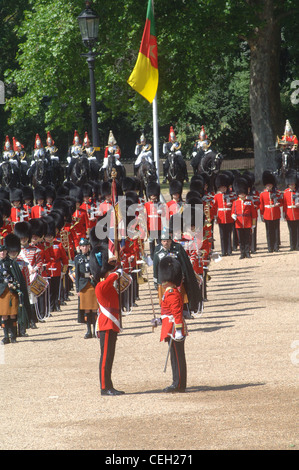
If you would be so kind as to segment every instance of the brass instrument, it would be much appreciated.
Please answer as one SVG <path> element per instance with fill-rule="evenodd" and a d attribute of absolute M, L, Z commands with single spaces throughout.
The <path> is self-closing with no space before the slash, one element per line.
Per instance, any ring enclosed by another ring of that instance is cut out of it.
<path fill-rule="evenodd" d="M 210 203 L 208 202 L 207 201 L 204 208 L 204 212 L 206 220 L 205 224 L 208 228 L 209 227 L 212 225 L 211 220 L 210 207 Z"/>
<path fill-rule="evenodd" d="M 60 232 L 61 241 L 63 248 L 64 248 L 68 255 L 69 260 L 71 260 L 70 245 L 69 240 L 69 236 L 67 231 L 63 229 Z"/>

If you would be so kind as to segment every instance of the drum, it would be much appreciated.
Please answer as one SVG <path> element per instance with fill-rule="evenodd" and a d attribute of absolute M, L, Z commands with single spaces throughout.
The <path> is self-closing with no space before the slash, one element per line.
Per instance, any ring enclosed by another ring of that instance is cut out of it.
<path fill-rule="evenodd" d="M 127 289 L 128 289 L 132 282 L 132 277 L 128 274 L 124 272 L 123 272 L 118 281 L 115 282 L 115 286 L 118 293 L 119 291 L 119 284 L 120 286 L 120 292 L 122 293 Z"/>
<path fill-rule="evenodd" d="M 38 297 L 43 294 L 48 286 L 48 281 L 38 274 L 36 273 L 33 280 L 30 285 L 30 292 L 36 296 L 37 297 Z"/>

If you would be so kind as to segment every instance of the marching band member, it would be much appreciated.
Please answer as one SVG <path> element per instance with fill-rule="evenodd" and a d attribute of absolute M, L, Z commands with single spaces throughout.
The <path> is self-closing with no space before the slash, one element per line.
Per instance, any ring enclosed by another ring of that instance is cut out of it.
<path fill-rule="evenodd" d="M 32 231 L 31 226 L 29 222 L 17 222 L 14 227 L 14 233 L 20 240 L 21 246 L 21 250 L 19 255 L 28 265 L 29 272 L 30 276 L 30 285 L 34 279 L 36 274 L 41 274 L 42 270 L 42 259 L 40 251 L 37 247 L 30 244 L 32 235 Z M 36 328 L 37 317 L 36 316 L 36 310 L 37 298 L 34 294 L 30 292 L 29 295 L 29 299 L 31 307 L 30 324 L 30 328 Z"/>
<path fill-rule="evenodd" d="M 299 202 L 298 179 L 296 170 L 289 170 L 286 175 L 285 180 L 287 187 L 283 194 L 283 212 L 284 218 L 287 222 L 289 233 L 290 247 L 290 251 L 299 251 Z"/>
<path fill-rule="evenodd" d="M 97 315 L 98 305 L 95 293 L 95 284 L 90 271 L 89 257 L 90 251 L 90 243 L 88 239 L 82 238 L 79 243 L 81 253 L 76 255 L 74 260 L 75 264 L 75 280 L 76 290 L 79 298 L 78 319 L 78 323 L 86 323 L 87 327 L 87 331 L 84 337 L 86 339 L 95 337 L 95 326 Z M 93 334 L 92 331 L 92 326 L 93 328 Z"/>
<path fill-rule="evenodd" d="M 162 323 L 160 341 L 165 341 L 169 344 L 170 350 L 170 355 L 172 371 L 172 384 L 164 389 L 163 391 L 167 393 L 184 393 L 186 388 L 187 378 L 187 370 L 184 345 L 187 334 L 187 327 L 183 315 L 183 299 L 179 288 L 182 282 L 183 276 L 181 266 L 178 260 L 170 256 L 166 256 L 159 262 L 159 276 L 164 289 L 164 293 L 161 302 L 161 315 Z"/>
<path fill-rule="evenodd" d="M 241 255 L 240 254 L 240 259 L 249 258 L 251 257 L 250 252 L 250 239 L 251 229 L 254 229 L 256 225 L 257 213 L 253 203 L 247 196 L 249 187 L 246 179 L 240 177 L 235 180 L 234 185 L 234 190 L 239 199 L 233 200 L 232 211 L 232 217 L 235 222 L 235 226 L 237 231 Z"/>
<path fill-rule="evenodd" d="M 234 222 L 231 216 L 233 196 L 230 194 L 229 187 L 230 186 L 229 177 L 224 174 L 220 173 L 216 175 L 215 184 L 217 191 L 214 197 L 215 219 L 219 227 L 221 247 L 222 256 L 231 256 L 232 252 L 232 233 Z"/>
<path fill-rule="evenodd" d="M 2 326 L 4 333 L 2 344 L 15 343 L 17 335 L 17 325 L 19 323 L 20 331 L 24 332 L 28 324 L 28 316 L 30 309 L 26 283 L 17 261 L 8 255 L 12 252 L 17 253 L 20 248 L 20 244 L 16 244 L 16 239 L 15 235 L 11 233 L 6 238 L 7 245 L 0 245 L 0 309 L 2 322 Z"/>
<path fill-rule="evenodd" d="M 96 333 L 100 343 L 101 354 L 99 368 L 99 374 L 101 390 L 101 395 L 106 396 L 112 396 L 124 394 L 124 392 L 117 390 L 113 387 L 112 376 L 112 368 L 114 359 L 117 336 L 121 330 L 120 315 L 119 294 L 115 286 L 116 282 L 119 279 L 120 273 L 115 271 L 115 265 L 109 264 L 108 253 L 108 246 L 103 244 L 92 249 L 90 257 L 90 269 L 96 283 L 95 291 L 99 305 L 98 316 L 96 326 Z"/>
<path fill-rule="evenodd" d="M 260 212 L 262 220 L 265 222 L 266 228 L 267 246 L 269 252 L 279 252 L 280 236 L 280 224 L 281 212 L 280 208 L 282 205 L 283 196 L 280 191 L 277 190 L 277 185 L 275 175 L 266 169 L 263 173 L 262 178 L 264 189 L 260 195 Z"/>
<path fill-rule="evenodd" d="M 62 297 L 61 286 L 61 280 L 66 274 L 68 267 L 68 258 L 65 250 L 60 241 L 56 237 L 57 232 L 59 233 L 60 225 L 56 226 L 55 220 L 48 220 L 44 246 L 44 268 L 43 277 L 45 277 L 49 280 L 50 290 L 50 312 L 60 311 L 60 305 Z"/>
<path fill-rule="evenodd" d="M 11 215 L 11 211 L 12 207 L 10 201 L 6 199 L 2 198 L 4 199 L 0 199 L 0 212 L 2 216 L 2 224 L 0 228 L 0 245 L 3 245 L 5 241 L 5 238 L 8 234 L 13 232 L 13 224 L 10 217 Z"/>

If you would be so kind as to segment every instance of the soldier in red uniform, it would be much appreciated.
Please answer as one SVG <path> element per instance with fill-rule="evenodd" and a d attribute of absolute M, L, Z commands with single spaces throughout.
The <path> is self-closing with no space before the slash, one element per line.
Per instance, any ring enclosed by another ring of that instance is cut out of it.
<path fill-rule="evenodd" d="M 234 219 L 238 237 L 241 255 L 240 254 L 240 259 L 249 258 L 251 257 L 250 252 L 250 238 L 251 230 L 256 224 L 257 213 L 253 203 L 247 196 L 249 187 L 246 179 L 240 177 L 235 180 L 234 185 L 234 189 L 238 197 L 239 198 L 233 201 L 232 210 L 232 218 Z"/>
<path fill-rule="evenodd" d="M 256 221 L 256 225 L 254 229 L 251 229 L 251 244 L 250 242 L 251 249 L 250 247 L 251 254 L 255 254 L 257 250 L 257 229 L 258 213 L 260 205 L 260 195 L 259 191 L 255 188 L 255 177 L 254 173 L 247 170 L 242 173 L 242 177 L 245 177 L 248 183 L 249 187 L 247 198 L 248 199 L 250 199 L 253 203 L 257 213 Z"/>
<path fill-rule="evenodd" d="M 229 178 L 227 175 L 219 173 L 216 177 L 215 184 L 217 191 L 214 197 L 214 203 L 215 219 L 219 227 L 221 247 L 222 256 L 230 256 L 232 253 L 232 233 L 234 222 L 231 216 L 232 204 L 235 197 L 229 190 L 230 183 Z"/>
<path fill-rule="evenodd" d="M 280 236 L 280 228 L 281 208 L 283 201 L 283 196 L 280 191 L 277 190 L 277 185 L 275 175 L 271 171 L 265 170 L 262 176 L 263 184 L 265 187 L 264 191 L 260 193 L 260 212 L 262 220 L 265 222 L 266 228 L 267 246 L 269 252 L 279 252 Z"/>
<path fill-rule="evenodd" d="M 0 245 L 4 245 L 5 238 L 8 234 L 13 232 L 13 224 L 10 218 L 11 212 L 11 204 L 9 200 L 5 199 L 0 199 L 0 211 L 2 215 L 3 222 L 1 227 L 0 228 Z"/>
<path fill-rule="evenodd" d="M 169 191 L 171 198 L 171 200 L 166 203 L 168 209 L 167 214 L 168 221 L 170 219 L 172 215 L 182 211 L 183 209 L 183 205 L 182 194 L 183 186 L 181 182 L 176 180 L 172 180 L 169 184 Z"/>
<path fill-rule="evenodd" d="M 96 284 L 95 291 L 99 306 L 98 316 L 96 326 L 96 333 L 100 343 L 101 354 L 99 368 L 99 374 L 101 390 L 101 395 L 108 396 L 113 396 L 123 394 L 123 391 L 116 390 L 113 386 L 112 377 L 112 368 L 114 359 L 117 336 L 121 329 L 120 317 L 119 294 L 116 289 L 115 285 L 118 280 L 120 273 L 115 271 L 115 265 L 109 264 L 108 253 L 108 246 L 103 244 L 92 249 L 90 256 L 90 270 Z"/>
<path fill-rule="evenodd" d="M 49 279 L 50 293 L 50 312 L 59 311 L 60 309 L 61 277 L 65 276 L 68 268 L 68 258 L 64 249 L 60 241 L 56 239 L 56 231 L 55 222 L 48 221 L 44 247 L 44 264 L 45 268 L 42 274 L 45 277 Z"/>
<path fill-rule="evenodd" d="M 23 205 L 23 194 L 21 189 L 15 188 L 17 189 L 12 189 L 10 192 L 10 201 L 12 205 L 10 218 L 13 223 L 14 224 L 18 222 L 28 221 L 29 219 L 29 215 L 28 211 Z"/>
<path fill-rule="evenodd" d="M 35 204 L 31 209 L 31 219 L 37 218 L 41 218 L 42 216 L 47 215 L 48 212 L 46 204 L 46 193 L 45 189 L 41 186 L 37 186 L 34 190 L 34 194 Z"/>
<path fill-rule="evenodd" d="M 160 244 L 162 226 L 162 222 L 161 218 L 163 213 L 163 209 L 161 204 L 159 203 L 160 193 L 160 184 L 153 182 L 148 184 L 147 189 L 147 193 L 148 201 L 144 205 L 146 215 L 148 236 L 149 238 L 150 255 L 153 260 L 155 248 L 155 243 Z"/>
<path fill-rule="evenodd" d="M 161 312 L 162 326 L 161 330 L 160 341 L 170 342 L 170 353 L 172 372 L 172 384 L 164 389 L 163 391 L 167 393 L 185 392 L 187 379 L 187 370 L 185 354 L 185 339 L 187 334 L 187 330 L 183 315 L 183 299 L 181 293 L 178 288 L 181 284 L 182 280 L 182 270 L 179 261 L 170 256 L 166 256 L 159 262 L 159 277 L 165 290 L 161 302 Z"/>
<path fill-rule="evenodd" d="M 287 186 L 283 194 L 283 214 L 286 221 L 288 225 L 290 245 L 290 251 L 299 251 L 299 202 L 298 179 L 296 170 L 289 170 L 286 175 L 285 179 Z"/>
<path fill-rule="evenodd" d="M 70 196 L 75 198 L 76 206 L 76 210 L 73 212 L 72 217 L 77 237 L 80 241 L 82 237 L 85 239 L 89 233 L 89 223 L 87 214 L 86 210 L 82 207 L 83 199 L 83 193 L 81 188 L 76 187 L 70 189 Z"/>

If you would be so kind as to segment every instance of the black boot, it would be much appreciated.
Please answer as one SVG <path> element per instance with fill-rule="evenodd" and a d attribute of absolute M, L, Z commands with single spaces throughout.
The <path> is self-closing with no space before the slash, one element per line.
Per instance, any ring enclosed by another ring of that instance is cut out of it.
<path fill-rule="evenodd" d="M 4 335 L 4 338 L 2 340 L 2 344 L 9 344 L 10 342 L 9 336 L 9 332 L 8 328 L 9 320 L 3 320 L 2 323 L 2 327 Z"/>
<path fill-rule="evenodd" d="M 15 319 L 10 319 L 9 329 L 10 337 L 10 342 L 12 343 L 16 343 L 17 331 L 17 320 Z"/>

